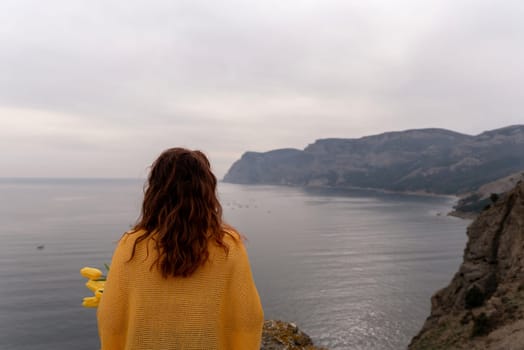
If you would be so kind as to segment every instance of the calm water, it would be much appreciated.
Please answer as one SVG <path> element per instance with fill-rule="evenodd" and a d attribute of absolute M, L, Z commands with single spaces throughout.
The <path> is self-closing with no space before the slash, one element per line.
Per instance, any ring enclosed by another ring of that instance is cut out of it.
<path fill-rule="evenodd" d="M 438 214 L 447 212 L 453 202 L 449 199 L 391 195 L 360 191 L 339 192 L 265 186 L 244 186 L 220 184 L 220 194 L 226 218 L 249 238 L 248 247 L 255 278 L 267 317 L 295 322 L 319 344 L 334 349 L 403 349 L 421 326 L 429 311 L 431 294 L 449 282 L 460 261 L 466 238 L 465 232 L 468 222 Z M 136 219 L 140 205 L 142 182 L 130 180 L 0 180 L 0 240 L 0 349 L 60 349 L 98 349 L 95 310 L 80 307 L 81 298 L 90 294 L 77 270 L 87 265 L 100 267 L 110 260 L 116 241 Z"/>

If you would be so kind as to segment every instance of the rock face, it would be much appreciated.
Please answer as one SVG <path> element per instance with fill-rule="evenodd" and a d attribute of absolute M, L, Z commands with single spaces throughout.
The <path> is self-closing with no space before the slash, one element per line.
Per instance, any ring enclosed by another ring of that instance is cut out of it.
<path fill-rule="evenodd" d="M 309 336 L 298 329 L 297 325 L 276 320 L 269 320 L 264 323 L 262 339 L 261 350 L 327 350 L 327 349 L 316 347 Z"/>
<path fill-rule="evenodd" d="M 470 213 L 474 217 L 487 206 L 492 204 L 493 201 L 505 196 L 507 192 L 514 188 L 519 181 L 524 181 L 524 171 L 522 171 L 483 185 L 476 191 L 464 195 L 460 198 L 451 215 L 471 217 Z"/>
<path fill-rule="evenodd" d="M 445 194 L 455 194 L 469 192 L 488 182 L 495 180 L 524 169 L 524 125 L 518 125 L 486 132 L 476 136 L 466 135 L 443 129 L 426 129 L 392 132 L 355 139 L 321 139 L 308 146 L 304 150 L 290 149 L 282 149 L 263 153 L 247 152 L 230 168 L 224 178 L 225 182 L 245 184 L 275 184 L 317 186 L 376 188 L 398 191 L 422 191 Z"/>
<path fill-rule="evenodd" d="M 449 285 L 435 294 L 432 298 L 431 314 L 418 335 L 412 341 L 408 349 L 472 349 L 499 350 L 524 349 L 524 182 L 520 182 L 506 196 L 481 213 L 468 229 L 468 242 L 465 250 L 463 263 Z"/>

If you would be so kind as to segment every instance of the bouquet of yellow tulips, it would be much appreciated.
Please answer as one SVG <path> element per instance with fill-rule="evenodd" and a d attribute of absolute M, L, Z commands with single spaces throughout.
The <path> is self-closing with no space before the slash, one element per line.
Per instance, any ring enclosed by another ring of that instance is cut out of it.
<path fill-rule="evenodd" d="M 80 274 L 89 280 L 85 283 L 86 287 L 93 292 L 93 296 L 89 297 L 84 297 L 83 300 L 82 305 L 87 308 L 97 308 L 103 294 L 106 278 L 103 274 L 101 270 L 91 267 L 85 267 L 80 270 Z M 106 269 L 109 270 L 109 266 L 105 265 Z"/>

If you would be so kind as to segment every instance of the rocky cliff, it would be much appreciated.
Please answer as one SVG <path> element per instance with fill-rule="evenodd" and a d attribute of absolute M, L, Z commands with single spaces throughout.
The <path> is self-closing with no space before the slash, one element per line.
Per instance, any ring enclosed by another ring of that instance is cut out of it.
<path fill-rule="evenodd" d="M 519 172 L 483 185 L 475 191 L 462 195 L 454 209 L 456 210 L 449 214 L 462 217 L 475 217 L 485 208 L 491 205 L 493 201 L 503 197 L 520 181 L 524 181 L 524 172 Z"/>
<path fill-rule="evenodd" d="M 430 315 L 419 334 L 413 339 L 409 347 L 410 350 L 425 349 L 468 349 L 501 350 L 524 349 L 524 182 L 520 182 L 504 198 L 497 201 L 488 209 L 482 212 L 467 230 L 468 240 L 462 264 L 449 285 L 435 294 L 431 301 L 432 306 Z"/>
<path fill-rule="evenodd" d="M 446 194 L 455 194 L 469 192 L 484 184 L 524 169 L 524 124 L 485 132 L 475 136 L 466 135 L 443 129 L 426 129 L 392 132 L 355 139 L 326 139 L 318 140 L 303 150 L 293 149 L 282 149 L 263 153 L 247 152 L 239 160 L 235 162 L 224 177 L 225 182 L 248 184 L 278 184 L 310 186 L 357 187 L 384 189 L 398 191 L 421 191 Z"/>
<path fill-rule="evenodd" d="M 316 347 L 310 337 L 299 329 L 295 324 L 276 320 L 269 320 L 264 322 L 262 338 L 261 350 L 328 350 L 324 348 Z"/>

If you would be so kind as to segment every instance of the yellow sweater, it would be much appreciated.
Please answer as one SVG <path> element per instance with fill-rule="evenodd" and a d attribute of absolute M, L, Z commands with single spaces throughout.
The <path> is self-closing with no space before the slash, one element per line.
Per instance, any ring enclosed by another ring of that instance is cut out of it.
<path fill-rule="evenodd" d="M 180 277 L 164 279 L 156 268 L 150 270 L 150 266 L 156 257 L 154 242 L 149 239 L 138 244 L 134 258 L 128 263 L 137 234 L 126 234 L 120 241 L 114 253 L 103 296 L 98 309 L 98 326 L 102 350 L 179 350 L 259 350 L 260 346 L 263 318 L 263 312 L 258 294 L 253 280 L 246 250 L 240 239 L 226 235 L 225 241 L 230 248 L 227 257 L 223 249 L 210 242 L 209 248 L 210 260 L 190 277 L 184 278 Z"/>

